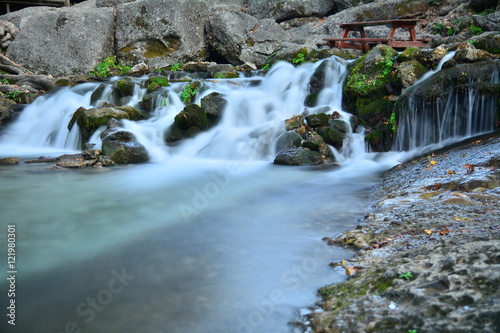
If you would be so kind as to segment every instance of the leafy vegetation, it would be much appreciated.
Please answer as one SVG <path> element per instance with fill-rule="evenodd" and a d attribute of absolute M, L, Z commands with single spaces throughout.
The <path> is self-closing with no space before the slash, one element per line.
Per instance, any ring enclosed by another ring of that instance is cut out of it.
<path fill-rule="evenodd" d="M 393 132 L 396 132 L 396 127 L 397 123 L 396 118 L 396 112 L 393 111 L 389 119 L 389 125 L 391 125 L 391 128 Z"/>
<path fill-rule="evenodd" d="M 307 59 L 306 60 L 307 53 L 307 49 L 303 48 L 298 52 L 292 60 L 292 63 L 295 65 L 300 65 L 306 63 Z"/>
<path fill-rule="evenodd" d="M 194 98 L 198 92 L 199 84 L 199 82 L 193 82 L 188 84 L 187 84 L 181 92 L 180 95 L 181 100 L 185 103 L 191 103 Z"/>
<path fill-rule="evenodd" d="M 469 27 L 469 31 L 475 35 L 479 35 L 483 33 L 484 32 L 482 28 L 480 27 L 474 26 L 476 25 L 472 25 Z"/>
<path fill-rule="evenodd" d="M 21 91 L 14 91 L 10 92 L 0 93 L 0 97 L 1 96 L 5 98 L 10 99 L 17 103 L 23 103 L 23 96 L 30 97 L 28 98 L 32 98 L 36 95 L 32 94 L 28 94 Z"/>
<path fill-rule="evenodd" d="M 272 65 L 273 63 L 274 65 L 276 54 L 277 56 L 277 51 L 276 51 L 272 53 L 271 54 L 267 59 L 266 62 L 262 68 L 262 70 L 266 71 L 269 70 Z"/>
<path fill-rule="evenodd" d="M 174 63 L 170 68 L 170 70 L 173 71 L 177 71 L 181 70 L 182 66 L 183 66 L 183 62 L 181 61 L 182 62 Z"/>
<path fill-rule="evenodd" d="M 405 279 L 407 280 L 411 280 L 409 279 L 413 278 L 413 276 L 412 272 L 407 272 L 405 273 L 400 275 L 399 278 Z"/>
<path fill-rule="evenodd" d="M 96 65 L 95 70 L 88 74 L 93 75 L 100 77 L 109 77 L 115 75 L 125 74 L 131 68 L 128 66 L 124 66 L 116 63 L 116 57 L 111 56 L 104 59 L 104 61 Z"/>

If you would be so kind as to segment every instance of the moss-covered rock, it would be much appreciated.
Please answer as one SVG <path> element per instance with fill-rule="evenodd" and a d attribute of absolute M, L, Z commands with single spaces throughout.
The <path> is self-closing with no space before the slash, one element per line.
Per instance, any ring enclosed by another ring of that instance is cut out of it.
<path fill-rule="evenodd" d="M 319 151 L 319 150 L 321 146 L 324 142 L 323 138 L 317 133 L 313 131 L 309 131 L 305 134 L 305 138 L 301 145 L 302 145 L 303 148 L 307 148 L 314 151 Z"/>
<path fill-rule="evenodd" d="M 285 121 L 285 128 L 287 131 L 298 128 L 304 124 L 304 119 L 302 115 L 295 115 Z"/>
<path fill-rule="evenodd" d="M 352 98 L 365 97 L 374 98 L 382 96 L 387 94 L 386 86 L 391 77 L 395 58 L 397 51 L 390 47 L 381 44 L 377 46 L 364 56 L 357 60 L 350 69 L 345 86 L 345 93 Z"/>
<path fill-rule="evenodd" d="M 144 146 L 140 144 L 132 133 L 125 131 L 117 131 L 105 137 L 102 143 L 102 154 L 110 158 L 114 163 L 119 164 L 142 163 L 149 161 L 149 157 Z"/>
<path fill-rule="evenodd" d="M 175 116 L 174 120 L 174 124 L 181 129 L 185 129 L 186 130 L 193 126 L 197 127 L 201 129 L 207 129 L 209 126 L 209 121 L 205 111 L 199 106 L 195 104 L 188 104 L 180 113 Z"/>
<path fill-rule="evenodd" d="M 471 43 L 478 49 L 484 50 L 492 54 L 500 54 L 500 32 L 487 32 L 475 37 L 470 39 Z"/>
<path fill-rule="evenodd" d="M 337 149 L 341 149 L 343 145 L 343 141 L 345 138 L 345 134 L 329 126 L 324 126 L 317 129 L 317 133 L 321 136 L 325 143 L 329 144 Z"/>
<path fill-rule="evenodd" d="M 143 115 L 136 109 L 130 106 L 123 106 L 117 107 L 96 108 L 86 109 L 82 107 L 78 108 L 73 115 L 68 125 L 70 131 L 76 122 L 80 128 L 82 145 L 86 143 L 98 128 L 105 125 L 112 118 L 116 119 L 139 120 L 144 119 Z"/>
<path fill-rule="evenodd" d="M 116 82 L 116 87 L 118 98 L 127 97 L 128 97 L 132 96 L 134 92 L 135 84 L 130 78 L 125 78 L 120 80 Z"/>
<path fill-rule="evenodd" d="M 448 53 L 448 49 L 443 45 L 432 49 L 420 49 L 416 50 L 413 54 L 413 58 L 423 65 L 429 69 L 435 69 L 438 64 L 443 57 Z"/>
<path fill-rule="evenodd" d="M 356 112 L 362 124 L 373 127 L 382 122 L 387 122 L 390 117 L 392 113 L 393 107 L 393 103 L 386 98 L 381 98 L 373 100 L 368 98 L 359 98 L 356 102 Z"/>
<path fill-rule="evenodd" d="M 399 63 L 407 61 L 414 60 L 413 56 L 416 50 L 417 52 L 418 48 L 408 47 L 400 53 L 398 54 L 397 59 Z"/>
<path fill-rule="evenodd" d="M 170 144 L 183 139 L 193 137 L 200 132 L 206 130 L 214 124 L 209 119 L 206 112 L 199 106 L 195 104 L 188 104 L 180 113 L 175 116 L 173 125 L 166 131 L 164 137 L 166 142 Z"/>
<path fill-rule="evenodd" d="M 219 72 L 215 73 L 214 78 L 223 79 L 239 78 L 239 74 L 237 72 L 233 71 L 221 71 L 223 72 Z"/>
<path fill-rule="evenodd" d="M 416 60 L 407 61 L 400 63 L 397 67 L 396 72 L 397 78 L 401 83 L 402 87 L 406 88 L 412 85 L 423 75 L 427 72 L 426 68 Z"/>
<path fill-rule="evenodd" d="M 315 114 L 312 114 L 305 117 L 305 119 L 308 125 L 313 128 L 327 125 L 330 118 L 327 114 L 323 113 L 319 113 Z"/>
<path fill-rule="evenodd" d="M 0 127 L 6 124 L 11 120 L 13 115 L 12 108 L 16 103 L 10 99 L 6 98 L 0 97 Z"/>
<path fill-rule="evenodd" d="M 481 61 L 500 58 L 499 56 L 490 53 L 486 51 L 481 49 L 477 49 L 473 44 L 468 42 L 465 42 L 460 44 L 457 48 L 456 53 L 453 59 L 458 63 L 468 63 Z"/>
<path fill-rule="evenodd" d="M 167 77 L 163 76 L 153 76 L 155 77 L 151 77 L 146 80 L 145 84 L 149 93 L 153 92 L 163 87 L 169 86 L 169 81 Z"/>

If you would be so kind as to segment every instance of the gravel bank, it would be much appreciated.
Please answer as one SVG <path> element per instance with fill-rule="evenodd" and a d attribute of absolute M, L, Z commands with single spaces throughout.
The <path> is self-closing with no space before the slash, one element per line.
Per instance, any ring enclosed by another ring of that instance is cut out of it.
<path fill-rule="evenodd" d="M 357 255 L 349 262 L 332 263 L 333 268 L 349 271 L 350 275 L 346 282 L 325 287 L 319 290 L 321 308 L 307 317 L 309 332 L 485 332 L 498 332 L 500 328 L 500 298 L 498 293 L 500 278 L 500 186 L 500 138 L 498 133 L 421 157 L 395 167 L 388 172 L 384 180 L 374 191 L 372 212 L 366 216 L 363 224 L 337 237 L 326 239 L 328 243 L 359 248 Z"/>

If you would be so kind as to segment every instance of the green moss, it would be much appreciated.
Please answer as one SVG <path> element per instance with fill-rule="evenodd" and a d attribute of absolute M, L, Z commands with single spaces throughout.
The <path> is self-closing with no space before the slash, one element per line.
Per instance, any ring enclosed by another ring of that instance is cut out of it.
<path fill-rule="evenodd" d="M 183 89 L 180 94 L 180 96 L 181 100 L 185 103 L 191 103 L 198 92 L 198 90 L 201 84 L 199 81 L 195 81 L 185 85 Z"/>
<path fill-rule="evenodd" d="M 128 66 L 124 66 L 117 64 L 115 56 L 111 56 L 106 58 L 100 63 L 96 65 L 95 70 L 88 74 L 93 75 L 100 77 L 109 77 L 109 76 L 125 74 L 131 68 Z"/>
<path fill-rule="evenodd" d="M 368 58 L 369 53 L 359 59 L 355 62 L 347 79 L 345 90 L 349 94 L 365 97 L 383 94 L 385 93 L 387 81 L 391 79 L 391 75 L 394 63 L 393 57 L 393 53 L 386 51 L 381 47 L 381 54 L 383 59 L 370 66 L 366 65 L 364 61 Z"/>
<path fill-rule="evenodd" d="M 414 48 L 408 47 L 410 48 L 407 48 L 397 56 L 397 60 L 400 62 L 409 61 L 413 59 L 413 53 L 419 48 Z"/>
<path fill-rule="evenodd" d="M 155 77 L 150 77 L 146 82 L 148 92 L 152 92 L 157 90 L 163 87 L 169 86 L 169 81 L 167 77 L 163 76 L 153 76 Z"/>
<path fill-rule="evenodd" d="M 217 72 L 214 77 L 219 79 L 223 79 L 238 78 L 239 76 L 240 75 L 236 72 Z"/>
<path fill-rule="evenodd" d="M 299 51 L 294 57 L 291 62 L 295 65 L 300 65 L 305 63 L 306 61 L 307 63 L 308 56 L 308 52 L 306 48 L 303 48 L 299 50 Z"/>
<path fill-rule="evenodd" d="M 387 122 L 391 116 L 393 109 L 393 103 L 385 98 L 379 98 L 374 100 L 369 98 L 358 98 L 356 101 L 356 113 L 361 121 L 362 124 L 365 125 L 374 126 L 381 122 Z"/>
<path fill-rule="evenodd" d="M 128 78 L 124 78 L 126 79 L 119 80 L 116 85 L 117 91 L 118 89 L 119 96 L 123 97 L 126 96 L 130 96 L 132 95 L 134 91 L 135 83 L 131 80 Z"/>

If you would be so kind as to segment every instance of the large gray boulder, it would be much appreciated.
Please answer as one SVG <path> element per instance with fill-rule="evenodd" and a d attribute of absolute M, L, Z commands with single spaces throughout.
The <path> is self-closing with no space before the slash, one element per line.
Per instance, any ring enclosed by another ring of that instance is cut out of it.
<path fill-rule="evenodd" d="M 247 13 L 257 18 L 257 19 L 270 18 L 277 21 L 281 21 L 298 17 L 315 16 L 321 17 L 331 14 L 335 4 L 336 0 L 258 0 L 253 0 L 249 2 Z"/>
<path fill-rule="evenodd" d="M 114 19 L 112 8 L 81 8 L 77 11 L 70 8 L 64 8 L 58 10 L 44 11 L 39 15 L 26 16 L 24 21 L 20 21 L 20 31 L 16 38 L 8 48 L 7 56 L 17 62 L 26 65 L 40 73 L 56 75 L 83 74 L 92 71 L 98 63 L 108 56 L 114 53 L 113 37 Z"/>
<path fill-rule="evenodd" d="M 123 64 L 131 66 L 142 61 L 151 68 L 165 67 L 181 61 L 196 61 L 204 59 L 207 54 L 205 46 L 204 31 L 205 23 L 208 18 L 208 7 L 205 1 L 199 0 L 188 1 L 166 0 L 145 0 L 122 4 L 116 6 L 116 38 L 115 43 L 118 57 Z"/>
<path fill-rule="evenodd" d="M 207 26 L 208 41 L 211 47 L 229 62 L 234 65 L 238 65 L 246 63 L 252 63 L 258 66 L 264 65 L 269 56 L 279 48 L 281 43 L 289 41 L 290 37 L 273 19 L 266 19 L 258 20 L 254 17 L 239 10 L 238 8 L 230 6 L 217 6 L 211 13 Z"/>
<path fill-rule="evenodd" d="M 342 36 L 343 31 L 338 25 L 344 23 L 394 19 L 396 18 L 409 17 L 426 12 L 431 6 L 427 0 L 382 0 L 376 2 L 363 4 L 355 7 L 349 8 L 328 17 L 324 23 L 328 28 L 328 32 L 331 37 L 338 38 Z M 369 27 L 365 29 L 368 37 L 377 38 L 388 37 L 389 27 Z M 409 35 L 407 31 L 402 31 L 399 28 L 395 36 L 397 38 L 407 38 Z M 418 26 L 416 30 L 418 37 L 420 33 Z"/>

